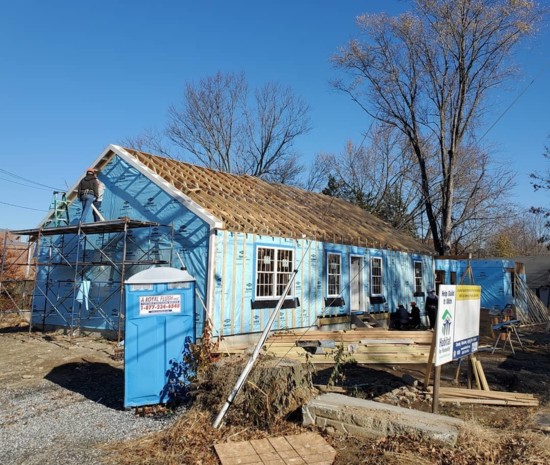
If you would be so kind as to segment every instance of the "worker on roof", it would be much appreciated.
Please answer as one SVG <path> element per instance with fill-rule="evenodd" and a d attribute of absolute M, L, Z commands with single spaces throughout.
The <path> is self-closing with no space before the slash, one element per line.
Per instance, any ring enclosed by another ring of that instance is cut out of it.
<path fill-rule="evenodd" d="M 82 212 L 80 222 L 81 223 L 85 222 L 87 216 L 92 207 L 93 202 L 97 200 L 99 196 L 99 188 L 97 178 L 95 174 L 95 170 L 93 168 L 89 168 L 86 172 L 85 177 L 80 182 L 78 188 L 78 197 L 82 204 Z"/>

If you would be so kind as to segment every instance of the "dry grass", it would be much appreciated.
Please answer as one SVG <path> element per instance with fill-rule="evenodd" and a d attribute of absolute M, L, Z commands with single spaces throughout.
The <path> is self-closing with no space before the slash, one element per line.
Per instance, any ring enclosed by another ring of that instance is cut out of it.
<path fill-rule="evenodd" d="M 0 310 L 0 329 L 15 328 L 13 329 L 28 326 L 28 322 L 17 313 L 8 312 Z"/>
<path fill-rule="evenodd" d="M 280 422 L 268 431 L 262 430 L 252 427 L 232 425 L 216 429 L 212 427 L 213 418 L 211 414 L 202 410 L 194 408 L 184 412 L 181 416 L 172 426 L 160 432 L 119 445 L 112 445 L 107 448 L 110 452 L 109 463 L 119 465 L 220 465 L 214 449 L 216 443 L 234 442 L 301 433 L 304 429 L 294 424 L 287 422 Z"/>
<path fill-rule="evenodd" d="M 461 430 L 457 444 L 453 447 L 445 447 L 411 436 L 396 436 L 367 441 L 355 438 L 335 437 L 326 437 L 337 451 L 335 465 L 366 464 L 393 465 L 508 465 L 547 465 L 550 461 L 550 438 L 544 435 L 523 430 L 517 431 L 509 430 L 503 431 L 483 427 L 471 420 Z"/>
<path fill-rule="evenodd" d="M 215 443 L 234 442 L 302 433 L 307 429 L 287 420 L 289 413 L 310 395 L 305 387 L 308 376 L 294 366 L 278 366 L 266 358 L 251 375 L 245 388 L 226 416 L 226 425 L 217 430 L 211 426 L 243 366 L 244 359 L 233 358 L 211 366 L 197 387 L 194 406 L 182 414 L 172 426 L 164 431 L 117 446 L 111 446 L 110 463 L 120 465 L 219 465 L 214 448 Z M 445 409 L 450 416 L 458 416 L 466 421 L 453 448 L 412 436 L 394 436 L 377 439 L 355 438 L 320 432 L 337 451 L 334 465 L 376 464 L 389 465 L 550 465 L 550 437 L 530 430 L 532 415 L 537 411 L 532 409 L 507 407 L 449 407 Z"/>
<path fill-rule="evenodd" d="M 465 424 L 454 447 L 446 447 L 411 436 L 394 436 L 373 440 L 325 434 L 325 439 L 338 451 L 334 465 L 372 464 L 389 465 L 547 465 L 550 461 L 550 438 L 542 434 L 522 430 L 518 431 L 489 429 L 471 421 Z M 184 413 L 172 426 L 161 432 L 120 445 L 110 447 L 109 463 L 119 465 L 220 465 L 213 446 L 217 443 L 234 442 L 303 433 L 306 429 L 289 422 L 280 422 L 268 431 L 245 425 L 235 425 L 214 429 L 212 425 L 213 417 L 204 411 L 193 408 Z"/>

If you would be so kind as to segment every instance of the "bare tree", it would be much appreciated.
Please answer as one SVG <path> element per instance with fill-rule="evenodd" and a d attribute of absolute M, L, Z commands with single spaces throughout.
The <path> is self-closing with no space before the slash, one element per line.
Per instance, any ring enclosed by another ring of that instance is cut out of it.
<path fill-rule="evenodd" d="M 185 87 L 184 96 L 181 106 L 171 105 L 169 109 L 169 121 L 167 131 L 167 135 L 174 144 L 190 154 L 203 165 L 215 169 L 227 172 L 240 174 L 244 174 L 244 115 L 246 106 L 247 84 L 243 74 L 218 74 L 202 79 L 198 85 L 187 83 Z"/>
<path fill-rule="evenodd" d="M 270 83 L 255 92 L 255 107 L 247 111 L 245 132 L 246 142 L 245 147 L 246 172 L 256 176 L 265 176 L 271 180 L 282 182 L 286 180 L 296 178 L 300 170 L 297 160 L 297 155 L 294 151 L 293 146 L 296 139 L 310 130 L 308 113 L 310 109 L 304 102 L 293 95 L 290 89 L 277 84 Z"/>
<path fill-rule="evenodd" d="M 202 80 L 197 84 L 187 83 L 181 105 L 170 107 L 167 134 L 171 141 L 193 159 L 210 168 L 237 174 L 249 174 L 277 182 L 290 183 L 295 182 L 301 170 L 294 147 L 295 140 L 310 130 L 308 105 L 293 94 L 289 88 L 278 84 L 270 83 L 256 91 L 253 100 L 249 101 L 248 85 L 243 74 L 217 74 Z"/>
<path fill-rule="evenodd" d="M 134 137 L 127 137 L 122 140 L 122 145 L 128 147 L 138 150 L 171 157 L 169 148 L 162 133 L 154 129 L 146 129 L 141 135 Z"/>
<path fill-rule="evenodd" d="M 507 257 L 548 254 L 549 252 L 540 239 L 543 235 L 545 226 L 545 220 L 544 215 L 522 210 L 511 210 L 509 213 L 509 220 L 501 223 L 494 228 L 491 235 L 486 239 L 485 256 L 500 257 Z"/>
<path fill-rule="evenodd" d="M 327 185 L 328 175 L 325 170 L 326 167 L 324 161 L 323 154 L 317 154 L 309 168 L 307 176 L 302 182 L 299 187 L 309 191 L 319 192 Z"/>
<path fill-rule="evenodd" d="M 479 249 L 499 226 L 508 222 L 510 218 L 511 207 L 509 194 L 514 185 L 514 173 L 504 164 L 491 163 L 490 156 L 485 152 L 480 152 L 476 146 L 465 146 L 458 158 L 460 162 L 456 168 L 455 174 L 453 212 L 452 218 L 453 226 L 451 239 L 452 253 L 461 254 L 468 253 L 477 254 Z"/>
<path fill-rule="evenodd" d="M 414 12 L 391 18 L 384 14 L 360 16 L 357 23 L 368 40 L 353 40 L 334 57 L 334 63 L 350 77 L 334 83 L 336 88 L 346 93 L 373 118 L 398 129 L 407 139 L 416 160 L 416 171 L 420 183 L 424 206 L 435 249 L 440 255 L 450 254 L 455 226 L 455 188 L 457 169 L 461 163 L 465 145 L 475 144 L 475 130 L 484 110 L 484 99 L 490 91 L 511 76 L 513 69 L 507 65 L 506 59 L 520 39 L 531 31 L 539 16 L 534 3 L 528 0 L 415 0 Z"/>
<path fill-rule="evenodd" d="M 530 212 L 544 220 L 542 230 L 540 231 L 539 242 L 547 245 L 547 249 L 550 250 L 550 208 L 546 207 L 531 207 Z M 529 176 L 533 179 L 532 184 L 535 191 L 541 190 L 550 192 L 550 168 L 546 167 L 546 171 L 542 171 L 542 174 L 538 173 L 534 173 Z M 546 147 L 543 155 L 550 163 L 550 147 Z"/>
<path fill-rule="evenodd" d="M 532 184 L 535 191 L 541 190 L 545 190 L 550 192 L 550 165 L 546 167 L 546 170 L 541 173 L 534 173 L 529 176 L 533 179 Z M 550 161 L 550 147 L 546 146 L 542 157 L 546 158 L 549 163 Z"/>
<path fill-rule="evenodd" d="M 324 174 L 326 181 L 325 194 L 339 196 L 384 219 L 398 229 L 416 233 L 416 220 L 422 212 L 421 196 L 417 180 L 411 176 L 411 160 L 407 155 L 408 151 L 402 137 L 389 127 L 377 126 L 370 132 L 367 145 L 355 146 L 352 142 L 348 142 L 343 152 L 339 155 L 321 154 L 317 157 L 318 170 Z"/>

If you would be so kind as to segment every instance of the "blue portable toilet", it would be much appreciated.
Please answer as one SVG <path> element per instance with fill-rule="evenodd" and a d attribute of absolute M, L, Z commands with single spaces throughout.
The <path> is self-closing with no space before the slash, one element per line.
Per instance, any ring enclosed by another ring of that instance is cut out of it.
<path fill-rule="evenodd" d="M 125 382 L 124 404 L 125 408 L 165 403 L 169 400 L 169 384 L 173 379 L 173 368 L 183 363 L 183 353 L 187 342 L 195 343 L 195 280 L 187 271 L 169 267 L 158 267 L 145 270 L 134 275 L 125 281 L 126 310 L 124 350 L 124 370 Z"/>

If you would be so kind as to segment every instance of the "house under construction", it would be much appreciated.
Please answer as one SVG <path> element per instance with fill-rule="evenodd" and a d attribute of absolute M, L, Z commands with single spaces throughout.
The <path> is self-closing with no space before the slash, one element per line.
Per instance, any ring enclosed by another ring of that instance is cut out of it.
<path fill-rule="evenodd" d="M 63 327 L 73 332 L 81 329 L 120 333 L 124 314 L 124 282 L 136 273 L 152 266 L 184 267 L 196 281 L 196 298 L 195 318 L 197 337 L 201 336 L 205 320 L 209 318 L 216 336 L 246 335 L 262 331 L 286 284 L 295 271 L 295 278 L 273 329 L 312 327 L 322 319 L 347 316 L 354 312 L 391 312 L 401 303 L 416 301 L 422 309 L 427 290 L 434 286 L 434 261 L 428 247 L 363 210 L 342 200 L 288 186 L 268 183 L 258 178 L 228 174 L 133 150 L 111 145 L 92 164 L 105 188 L 101 212 L 106 221 L 80 224 L 81 205 L 77 197 L 78 180 L 67 193 L 57 195 L 48 216 L 37 228 L 17 231 L 19 235 L 28 237 L 32 286 L 32 308 L 13 302 L 18 311 L 30 313 L 32 324 L 42 327 Z"/>

